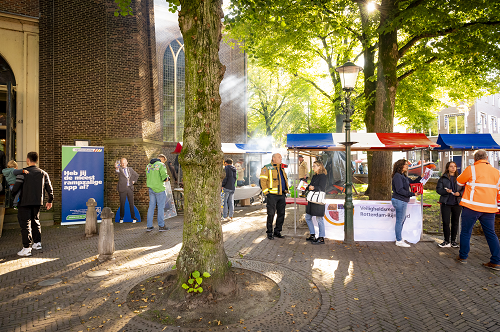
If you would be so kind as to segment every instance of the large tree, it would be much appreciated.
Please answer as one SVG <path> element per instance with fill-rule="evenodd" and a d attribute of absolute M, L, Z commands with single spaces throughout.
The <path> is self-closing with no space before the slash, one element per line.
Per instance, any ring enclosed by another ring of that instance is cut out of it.
<path fill-rule="evenodd" d="M 230 270 L 230 265 L 223 246 L 223 235 L 220 220 L 220 193 L 221 163 L 223 156 L 221 149 L 220 114 L 221 98 L 219 94 L 219 87 L 224 75 L 225 69 L 219 59 L 219 47 L 222 36 L 222 0 L 180 0 L 179 24 L 184 41 L 185 55 L 185 126 L 183 147 L 179 160 L 183 168 L 184 180 L 184 199 L 185 205 L 183 235 L 183 244 L 177 259 L 178 284 L 185 282 L 192 271 L 207 272 L 213 275 L 208 281 L 216 291 L 226 292 L 232 290 L 234 283 Z"/>

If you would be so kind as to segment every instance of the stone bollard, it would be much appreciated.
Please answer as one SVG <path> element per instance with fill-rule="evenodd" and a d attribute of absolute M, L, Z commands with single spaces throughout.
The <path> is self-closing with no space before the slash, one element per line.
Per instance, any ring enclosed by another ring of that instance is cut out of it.
<path fill-rule="evenodd" d="M 101 217 L 102 221 L 100 225 L 98 245 L 98 252 L 99 256 L 98 258 L 100 262 L 107 260 L 112 259 L 115 248 L 114 247 L 114 225 L 112 221 L 113 217 L 113 213 L 109 207 L 105 207 L 101 213 Z"/>
<path fill-rule="evenodd" d="M 90 198 L 89 199 L 86 204 L 87 206 L 86 218 L 85 227 L 85 231 L 86 237 L 91 237 L 95 234 L 97 234 L 97 213 L 95 208 L 97 204 L 95 200 L 96 199 Z"/>

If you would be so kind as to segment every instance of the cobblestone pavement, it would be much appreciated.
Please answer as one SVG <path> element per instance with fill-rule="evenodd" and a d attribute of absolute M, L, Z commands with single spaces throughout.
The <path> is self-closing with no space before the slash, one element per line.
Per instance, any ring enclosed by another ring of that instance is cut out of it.
<path fill-rule="evenodd" d="M 286 229 L 283 233 L 288 237 L 271 241 L 265 238 L 265 211 L 254 206 L 237 209 L 234 220 L 223 225 L 226 254 L 236 266 L 258 271 L 277 282 L 283 294 L 272 310 L 241 325 L 222 326 L 211 331 L 461 331 L 500 331 L 500 272 L 486 269 L 480 264 L 488 261 L 489 251 L 484 237 L 473 237 L 471 254 L 466 265 L 453 261 L 459 249 L 437 247 L 438 238 L 428 238 L 410 248 L 395 247 L 394 243 L 360 242 L 353 245 L 345 245 L 337 241 L 326 240 L 326 245 L 313 246 L 305 241 L 306 229 Z M 181 245 L 182 233 L 182 216 L 168 220 L 169 232 L 145 232 L 145 224 L 115 224 L 115 260 L 100 264 L 97 260 L 97 237 L 85 239 L 83 226 L 55 226 L 42 229 L 42 250 L 33 250 L 33 256 L 24 258 L 15 255 L 21 248 L 20 230 L 5 230 L 0 240 L 0 331 L 196 331 L 164 326 L 145 321 L 124 304 L 128 292 L 136 284 L 147 278 L 171 269 Z M 59 278 L 63 281 L 51 286 L 39 286 L 40 281 Z M 106 270 L 110 274 L 100 277 L 89 277 L 89 273 L 96 270 Z M 294 214 L 289 207 L 287 213 Z"/>

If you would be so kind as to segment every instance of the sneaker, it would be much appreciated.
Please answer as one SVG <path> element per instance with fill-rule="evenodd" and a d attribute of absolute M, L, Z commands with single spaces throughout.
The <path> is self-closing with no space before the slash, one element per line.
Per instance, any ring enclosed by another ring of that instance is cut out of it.
<path fill-rule="evenodd" d="M 154 227 L 147 227 L 146 231 L 149 232 L 153 231 L 154 229 Z"/>
<path fill-rule="evenodd" d="M 451 247 L 455 248 L 459 248 L 459 244 L 454 241 L 451 242 Z"/>
<path fill-rule="evenodd" d="M 169 228 L 165 226 L 161 227 L 159 227 L 159 232 L 164 232 L 169 230 Z"/>
<path fill-rule="evenodd" d="M 412 247 L 403 240 L 399 241 L 396 241 L 396 246 L 403 247 Z"/>
<path fill-rule="evenodd" d="M 463 264 L 466 264 L 467 263 L 467 259 L 463 259 L 459 257 L 461 256 L 457 256 L 456 259 L 457 261 Z"/>
<path fill-rule="evenodd" d="M 22 250 L 17 253 L 20 256 L 31 256 L 31 248 L 23 248 Z"/>
<path fill-rule="evenodd" d="M 500 270 L 500 264 L 496 264 L 489 262 L 487 263 L 483 263 L 482 265 L 487 268 L 489 268 L 495 270 Z"/>
<path fill-rule="evenodd" d="M 119 223 L 123 223 L 125 221 L 122 219 L 120 219 Z"/>
<path fill-rule="evenodd" d="M 39 243 L 35 243 L 32 245 L 32 249 L 36 249 L 38 250 L 42 249 L 42 247 L 41 242 L 37 242 Z"/>
<path fill-rule="evenodd" d="M 135 219 L 133 219 L 132 223 L 136 223 L 138 221 Z"/>
<path fill-rule="evenodd" d="M 443 241 L 443 242 L 437 245 L 442 248 L 447 248 L 451 247 L 451 244 L 448 242 L 447 241 Z"/>

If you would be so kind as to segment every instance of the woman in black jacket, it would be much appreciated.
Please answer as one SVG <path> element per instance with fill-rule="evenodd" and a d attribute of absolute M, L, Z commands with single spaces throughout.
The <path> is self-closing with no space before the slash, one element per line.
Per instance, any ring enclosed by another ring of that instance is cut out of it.
<path fill-rule="evenodd" d="M 441 206 L 441 212 L 444 237 L 444 242 L 437 245 L 442 248 L 447 247 L 452 247 L 456 248 L 460 246 L 455 242 L 458 230 L 459 220 L 462 208 L 459 204 L 465 187 L 458 185 L 456 179 L 458 175 L 456 162 L 450 161 L 446 165 L 444 174 L 439 179 L 436 187 L 436 191 L 440 196 L 439 202 Z M 450 219 L 451 221 L 451 244 L 450 241 Z"/>
<path fill-rule="evenodd" d="M 325 228 L 323 219 L 325 211 L 325 206 L 322 204 L 317 204 L 309 202 L 306 208 L 306 213 L 305 217 L 308 227 L 310 231 L 310 236 L 306 240 L 310 241 L 314 244 L 324 244 Z M 320 161 L 315 161 L 312 166 L 314 173 L 310 183 L 306 189 L 310 191 L 326 191 L 327 177 L 327 172 L 323 165 Z M 316 216 L 316 220 L 318 224 L 319 230 L 319 236 L 317 239 L 315 236 L 315 230 L 314 225 L 312 221 L 312 216 Z"/>
<path fill-rule="evenodd" d="M 404 159 L 400 159 L 393 165 L 392 184 L 392 204 L 396 211 L 396 222 L 395 227 L 396 241 L 396 245 L 402 247 L 411 247 L 402 238 L 402 230 L 404 222 L 406 218 L 406 210 L 410 197 L 415 196 L 415 194 L 409 190 L 410 183 L 418 183 L 422 177 L 412 180 L 407 177 L 408 165 L 408 161 Z"/>

